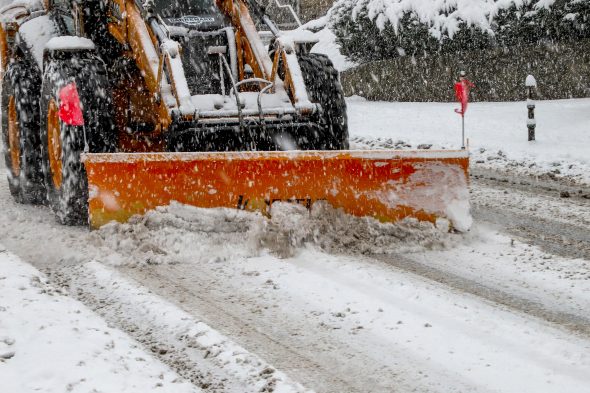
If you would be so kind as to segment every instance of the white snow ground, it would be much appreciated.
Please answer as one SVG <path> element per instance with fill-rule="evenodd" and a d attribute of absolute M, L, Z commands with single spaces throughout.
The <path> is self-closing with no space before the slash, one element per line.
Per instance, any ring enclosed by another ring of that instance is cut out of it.
<path fill-rule="evenodd" d="M 132 392 L 143 393 L 153 391 L 176 393 L 201 392 L 193 385 L 186 382 L 167 366 L 155 359 L 125 334 L 108 326 L 104 320 L 48 283 L 44 275 L 6 250 L 4 246 L 0 245 L 0 391 L 9 393 L 44 392 Z"/>
<path fill-rule="evenodd" d="M 564 177 L 581 184 L 590 185 L 590 99 L 574 99 L 570 100 L 538 101 L 536 111 L 537 125 L 535 142 L 528 142 L 526 102 L 470 103 L 466 116 L 466 136 L 469 140 L 472 157 L 472 165 L 489 168 L 511 171 L 516 174 L 544 175 L 549 173 L 551 177 L 560 178 Z M 453 111 L 459 104 L 448 103 L 371 102 L 361 97 L 349 97 L 347 101 L 351 136 L 356 143 L 355 147 L 387 146 L 401 148 L 414 148 L 423 144 L 430 144 L 434 148 L 461 148 L 461 117 Z"/>
<path fill-rule="evenodd" d="M 68 297 L 67 293 L 49 284 L 43 274 L 8 251 L 0 243 L 0 377 L 2 392 L 23 393 L 36 391 L 49 392 L 165 392 L 184 393 L 201 391 L 144 350 L 141 345 L 120 331 L 108 326 L 105 321 L 79 302 Z M 308 392 L 300 385 L 293 382 L 286 376 L 205 324 L 151 293 L 136 283 L 97 262 L 90 262 L 80 267 L 80 278 L 76 285 L 86 289 L 95 286 L 103 303 L 116 301 L 118 311 L 133 317 L 134 324 L 147 331 L 156 326 L 160 345 L 151 350 L 163 354 L 181 342 L 196 350 L 182 350 L 199 362 L 198 372 L 213 374 L 224 383 L 222 391 L 246 393 L 270 390 L 277 392 L 288 393 Z"/>

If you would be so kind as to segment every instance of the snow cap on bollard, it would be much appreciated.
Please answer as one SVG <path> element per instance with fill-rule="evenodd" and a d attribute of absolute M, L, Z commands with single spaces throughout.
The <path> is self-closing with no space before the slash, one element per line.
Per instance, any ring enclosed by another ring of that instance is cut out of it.
<path fill-rule="evenodd" d="M 525 86 L 528 87 L 537 87 L 537 82 L 533 75 L 528 75 L 526 78 L 525 82 Z"/>

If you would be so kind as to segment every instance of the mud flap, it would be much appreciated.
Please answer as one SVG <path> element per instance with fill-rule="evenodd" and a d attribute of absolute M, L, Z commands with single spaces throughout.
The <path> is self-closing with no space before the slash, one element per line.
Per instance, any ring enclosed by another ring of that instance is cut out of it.
<path fill-rule="evenodd" d="M 95 229 L 113 220 L 125 223 L 133 215 L 142 214 L 159 206 L 169 205 L 172 201 L 203 208 L 226 207 L 268 213 L 272 204 L 277 201 L 290 201 L 311 206 L 315 201 L 323 200 L 351 215 L 372 217 L 383 222 L 393 222 L 409 217 L 432 222 L 440 218 L 448 219 L 453 227 L 461 231 L 468 230 L 471 223 L 469 210 L 468 171 L 469 151 L 410 151 L 372 150 L 368 151 L 319 151 L 208 153 L 141 153 L 85 154 L 83 160 L 88 175 L 90 226 Z"/>

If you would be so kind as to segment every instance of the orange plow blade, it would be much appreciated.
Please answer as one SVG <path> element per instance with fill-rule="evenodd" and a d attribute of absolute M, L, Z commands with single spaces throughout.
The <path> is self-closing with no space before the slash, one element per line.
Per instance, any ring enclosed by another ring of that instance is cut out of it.
<path fill-rule="evenodd" d="M 347 213 L 357 216 L 369 216 L 384 222 L 392 222 L 408 217 L 434 222 L 439 218 L 447 218 L 456 229 L 467 230 L 470 223 L 468 195 L 468 151 L 401 151 L 377 150 L 373 151 L 321 151 L 190 153 L 136 153 L 88 154 L 83 157 L 88 177 L 90 226 L 97 228 L 113 220 L 124 222 L 132 216 L 174 202 L 205 208 L 227 207 L 268 213 L 272 204 L 277 201 L 291 201 L 311 206 L 315 201 L 324 200 Z"/>

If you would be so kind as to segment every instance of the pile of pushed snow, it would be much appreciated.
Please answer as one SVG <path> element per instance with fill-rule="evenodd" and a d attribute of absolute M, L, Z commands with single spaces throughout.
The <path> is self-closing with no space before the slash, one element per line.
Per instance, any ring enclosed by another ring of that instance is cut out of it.
<path fill-rule="evenodd" d="M 324 202 L 316 202 L 309 211 L 301 205 L 286 203 L 274 203 L 271 211 L 272 219 L 265 221 L 261 231 L 256 234 L 258 242 L 280 256 L 289 256 L 294 254 L 298 248 L 311 244 L 331 253 L 364 254 L 384 254 L 446 249 L 455 243 L 458 237 L 448 233 L 448 222 L 441 221 L 439 228 L 428 222 L 424 222 L 409 218 L 396 223 L 382 223 L 370 217 L 357 217 L 346 214 Z"/>
<path fill-rule="evenodd" d="M 228 208 L 210 209 L 197 208 L 173 202 L 170 206 L 159 207 L 141 216 L 134 216 L 125 224 L 113 222 L 92 233 L 91 236 L 98 246 L 105 246 L 116 252 L 109 255 L 108 260 L 102 259 L 101 262 L 120 265 L 193 263 L 237 259 L 257 255 L 257 246 L 251 242 L 253 229 L 261 226 L 264 219 L 261 215 Z"/>
<path fill-rule="evenodd" d="M 316 202 L 310 210 L 301 205 L 286 203 L 274 203 L 271 210 L 272 217 L 268 218 L 259 213 L 254 213 L 225 208 L 205 209 L 175 203 L 149 212 L 142 216 L 135 216 L 127 223 L 110 223 L 91 235 L 97 245 L 105 246 L 114 251 L 104 262 L 125 265 L 218 262 L 259 256 L 261 252 L 269 251 L 273 254 L 283 258 L 293 256 L 300 249 L 309 245 L 330 252 L 354 254 L 377 254 L 446 249 L 455 243 L 459 237 L 448 233 L 448 222 L 442 220 L 438 228 L 430 223 L 409 219 L 396 223 L 383 223 L 368 217 L 359 218 L 344 213 L 323 202 Z"/>

